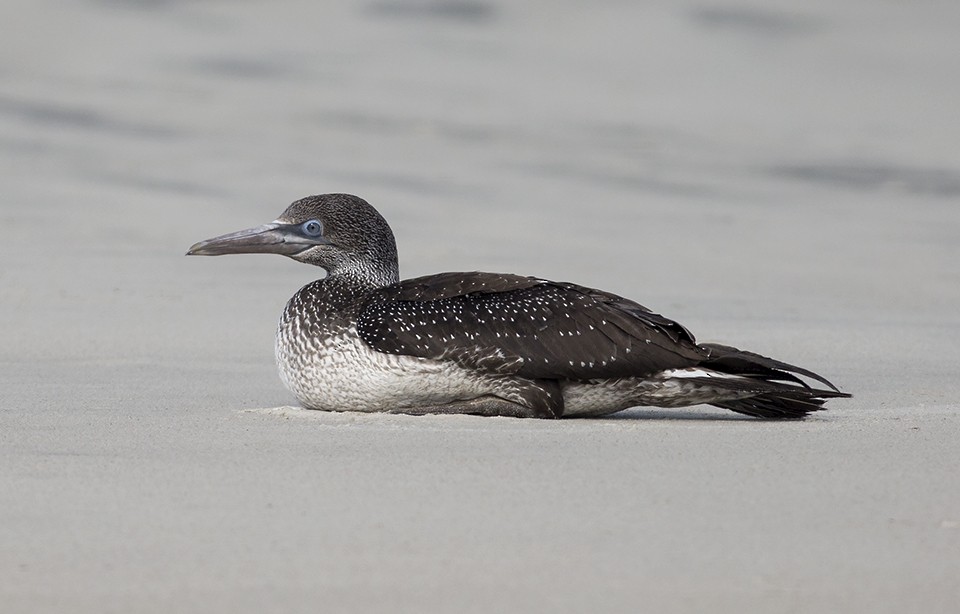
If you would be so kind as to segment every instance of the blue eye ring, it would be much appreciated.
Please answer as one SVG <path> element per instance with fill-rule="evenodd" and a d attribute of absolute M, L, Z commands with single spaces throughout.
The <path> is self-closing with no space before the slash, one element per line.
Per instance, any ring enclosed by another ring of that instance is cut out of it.
<path fill-rule="evenodd" d="M 322 235 L 323 231 L 323 225 L 319 220 L 313 219 L 305 222 L 300 226 L 304 234 L 311 237 L 317 237 Z"/>

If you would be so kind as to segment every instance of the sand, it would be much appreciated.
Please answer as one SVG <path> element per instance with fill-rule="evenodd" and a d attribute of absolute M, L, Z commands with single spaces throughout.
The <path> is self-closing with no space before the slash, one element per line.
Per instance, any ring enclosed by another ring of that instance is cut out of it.
<path fill-rule="evenodd" d="M 745 612 L 954 612 L 960 602 L 960 207 L 960 125 L 957 121 L 960 4 L 894 5 L 873 2 L 692 4 L 419 2 L 314 3 L 58 2 L 9 0 L 0 9 L 0 161 L 5 169 L 0 202 L 0 597 L 3 612 Z M 679 320 L 704 340 L 730 343 L 815 369 L 855 396 L 800 424 L 756 421 L 708 407 L 674 410 L 635 409 L 604 420 L 563 421 L 333 414 L 301 411 L 277 379 L 272 353 L 274 326 L 287 297 L 320 273 L 281 257 L 183 258 L 196 240 L 267 222 L 300 195 L 331 191 L 357 192 L 379 208 L 397 232 L 404 276 L 477 269 L 540 275 L 615 291 Z"/>

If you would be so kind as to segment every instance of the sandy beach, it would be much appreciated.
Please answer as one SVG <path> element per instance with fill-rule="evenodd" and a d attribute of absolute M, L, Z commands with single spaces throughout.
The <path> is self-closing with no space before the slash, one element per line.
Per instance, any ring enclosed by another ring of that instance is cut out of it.
<path fill-rule="evenodd" d="M 902 6 L 876 2 L 676 3 L 495 3 L 482 1 L 228 2 L 8 0 L 0 9 L 0 162 L 5 170 L 0 202 L 0 606 L 4 613 L 187 612 L 956 612 L 960 601 L 960 125 L 957 114 L 960 5 L 945 1 Z M 732 344 L 816 370 L 855 396 L 803 422 L 765 423 L 706 406 L 674 411 L 638 407 L 602 420 L 545 421 L 471 417 L 338 414 L 300 410 L 278 379 L 273 354 L 275 324 L 288 297 L 322 272 L 281 257 L 184 258 L 194 241 L 270 221 L 301 195 L 339 191 L 359 194 L 377 207 L 395 229 L 404 278 L 447 270 L 484 270 L 537 275 L 617 292 L 679 321 L 703 340 Z"/>

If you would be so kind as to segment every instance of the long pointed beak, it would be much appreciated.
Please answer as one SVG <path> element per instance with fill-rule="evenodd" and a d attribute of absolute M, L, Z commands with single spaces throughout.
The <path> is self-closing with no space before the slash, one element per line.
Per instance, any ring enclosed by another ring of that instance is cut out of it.
<path fill-rule="evenodd" d="M 316 245 L 330 243 L 322 237 L 307 237 L 298 232 L 298 226 L 275 223 L 260 226 L 227 234 L 199 242 L 190 247 L 185 255 L 221 255 L 247 253 L 273 253 L 285 255 L 294 255 Z"/>

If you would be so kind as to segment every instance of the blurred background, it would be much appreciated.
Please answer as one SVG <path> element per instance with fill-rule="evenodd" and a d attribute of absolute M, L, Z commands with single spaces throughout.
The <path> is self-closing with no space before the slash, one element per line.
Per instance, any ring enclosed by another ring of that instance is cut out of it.
<path fill-rule="evenodd" d="M 231 547 L 231 535 L 271 522 L 271 511 L 218 530 L 222 500 L 242 502 L 257 488 L 245 483 L 215 502 L 197 494 L 229 481 L 253 450 L 275 451 L 267 484 L 287 470 L 287 444 L 308 432 L 231 445 L 274 427 L 237 427 L 235 410 L 291 404 L 273 366 L 273 328 L 288 296 L 323 272 L 278 257 L 183 258 L 197 240 L 271 221 L 297 197 L 324 192 L 353 192 L 374 204 L 395 228 L 404 278 L 448 270 L 491 270 L 571 281 L 623 294 L 684 323 L 702 340 L 728 342 L 814 369 L 856 395 L 828 414 L 856 426 L 864 416 L 898 416 L 957 404 L 960 325 L 960 5 L 955 1 L 621 1 L 380 0 L 352 1 L 5 0 L 0 6 L 0 331 L 0 442 L 7 451 L 3 571 L 21 605 L 68 603 L 43 594 L 48 581 L 72 582 L 98 608 L 97 593 L 125 584 L 178 602 L 170 587 L 191 585 L 177 570 L 183 550 L 164 551 L 162 538 L 187 548 L 198 535 L 209 535 L 215 555 L 231 561 L 212 584 L 230 588 L 252 573 L 277 534 L 247 552 Z M 838 582 L 876 578 L 859 596 L 882 612 L 885 587 L 906 577 L 901 592 L 948 580 L 946 566 L 892 546 L 891 565 L 839 575 Z M 691 564 L 715 528 L 692 523 L 679 566 L 704 579 L 725 565 L 722 553 Z M 772 562 L 745 550 L 742 558 L 840 593 L 815 560 L 795 574 L 789 557 Z M 157 537 L 139 535 L 128 506 L 147 517 L 166 509 L 178 519 Z M 882 532 L 858 534 L 859 557 L 874 560 L 873 544 L 922 543 Z M 100 522 L 102 497 L 115 502 L 124 545 Z M 474 548 L 500 529 L 453 533 L 451 544 Z M 175 474 L 192 475 L 201 459 L 217 468 L 183 489 Z M 560 593 L 578 574 L 574 561 L 556 574 Z M 56 512 L 76 505 L 87 506 L 74 527 Z M 583 500 L 597 501 L 598 480 L 583 478 Z M 300 552 L 292 541 L 281 557 L 300 571 Z M 531 565 L 522 556 L 502 569 L 510 578 Z M 118 475 L 123 488 L 100 491 L 102 475 Z M 388 523 L 388 544 L 411 534 Z M 190 558 L 183 574 L 205 571 L 204 560 Z M 924 543 L 946 543 L 941 533 L 923 533 Z M 878 453 L 869 446 L 849 451 L 852 458 Z M 163 495 L 138 489 L 155 478 Z M 712 605 L 723 586 L 694 603 Z M 786 494 L 784 510 L 804 509 Z M 638 581 L 628 576 L 604 595 Z M 666 504 L 663 523 L 679 516 Z M 373 546 L 370 566 L 385 559 Z M 426 568 L 443 577 L 444 563 Z M 721 585 L 744 579 L 722 574 Z"/>
<path fill-rule="evenodd" d="M 0 44 L 0 160 L 4 169 L 2 219 L 7 358 L 50 352 L 99 358 L 134 353 L 151 360 L 166 360 L 164 351 L 221 355 L 224 336 L 271 352 L 263 340 L 288 295 L 319 272 L 265 257 L 190 262 L 180 256 L 193 241 L 271 220 L 291 201 L 307 194 L 342 191 L 358 194 L 379 208 L 396 229 L 404 277 L 446 270 L 490 270 L 547 276 L 620 292 L 684 322 L 703 338 L 738 339 L 762 318 L 794 320 L 813 336 L 817 323 L 889 327 L 892 322 L 931 322 L 927 310 L 955 306 L 960 278 L 954 259 L 960 237 L 960 122 L 956 122 L 960 11 L 954 2 L 695 2 L 498 2 L 478 0 L 374 0 L 363 2 L 8 1 L 0 9 L 5 32 Z M 216 318 L 222 302 L 244 306 L 228 318 Z M 187 348 L 185 331 L 212 333 Z M 112 332 L 137 328 L 142 344 Z M 833 342 L 864 342 L 844 335 Z"/>

